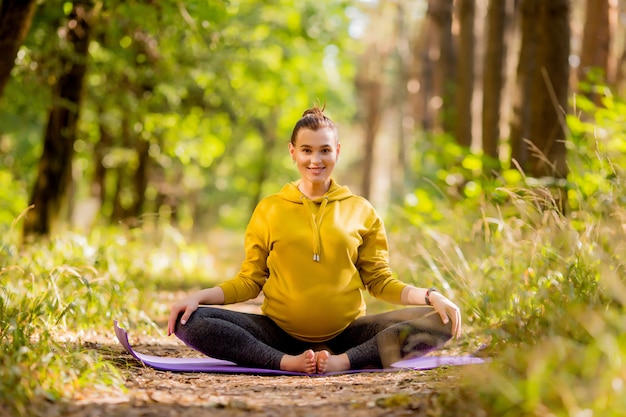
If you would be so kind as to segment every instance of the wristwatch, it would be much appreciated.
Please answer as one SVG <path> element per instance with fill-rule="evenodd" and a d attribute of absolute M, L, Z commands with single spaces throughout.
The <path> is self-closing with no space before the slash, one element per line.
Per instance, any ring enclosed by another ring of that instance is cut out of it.
<path fill-rule="evenodd" d="M 431 301 L 430 300 L 430 296 L 432 292 L 439 292 L 435 287 L 431 287 L 426 291 L 425 298 L 425 304 L 428 305 L 432 305 Z"/>

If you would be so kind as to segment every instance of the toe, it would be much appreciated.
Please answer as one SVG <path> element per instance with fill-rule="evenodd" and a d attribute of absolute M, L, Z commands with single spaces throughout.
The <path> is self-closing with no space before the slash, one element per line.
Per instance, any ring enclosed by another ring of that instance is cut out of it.
<path fill-rule="evenodd" d="M 329 352 L 325 351 L 319 351 L 321 352 L 316 352 L 316 358 L 317 372 L 320 373 L 325 373 L 327 369 L 329 359 L 330 355 Z"/>

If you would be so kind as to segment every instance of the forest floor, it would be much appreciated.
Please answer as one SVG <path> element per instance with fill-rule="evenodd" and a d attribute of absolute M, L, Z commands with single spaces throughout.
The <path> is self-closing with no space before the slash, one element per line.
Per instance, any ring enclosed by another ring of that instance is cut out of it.
<path fill-rule="evenodd" d="M 359 417 L 440 416 L 446 413 L 442 409 L 446 394 L 460 377 L 461 367 L 448 367 L 425 371 L 378 372 L 327 376 L 267 376 L 202 373 L 179 373 L 159 371 L 142 365 L 131 357 L 117 342 L 111 329 L 111 335 L 81 335 L 81 341 L 86 348 L 95 350 L 114 364 L 125 378 L 125 389 L 110 389 L 95 387 L 89 392 L 83 392 L 82 397 L 66 402 L 51 402 L 31 410 L 33 415 L 71 417 L 126 416 L 130 417 L 167 416 L 198 417 L 209 416 L 286 417 Z M 129 330 L 129 341 L 138 352 L 160 356 L 201 356 L 174 337 L 138 335 Z M 248 312 L 257 310 L 259 306 L 254 303 L 238 307 Z M 164 322 L 158 324 L 165 328 Z"/>

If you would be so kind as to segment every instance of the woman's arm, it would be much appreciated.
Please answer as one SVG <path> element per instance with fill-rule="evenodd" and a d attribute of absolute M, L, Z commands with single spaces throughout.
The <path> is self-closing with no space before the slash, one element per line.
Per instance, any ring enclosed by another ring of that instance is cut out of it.
<path fill-rule="evenodd" d="M 192 294 L 188 297 L 172 305 L 168 321 L 168 336 L 174 333 L 177 318 L 181 312 L 183 313 L 180 322 L 183 326 L 191 315 L 201 304 L 216 305 L 224 304 L 224 291 L 219 287 L 211 287 Z"/>
<path fill-rule="evenodd" d="M 265 218 L 263 205 L 259 202 L 246 229 L 244 245 L 245 253 L 245 259 L 238 275 L 231 279 L 223 282 L 218 286 L 199 291 L 172 305 L 169 316 L 167 330 L 169 335 L 174 333 L 178 316 L 183 313 L 180 321 L 181 325 L 185 324 L 191 315 L 201 304 L 214 305 L 230 304 L 254 298 L 260 293 L 268 273 L 266 261 L 269 252 L 264 242 L 268 240 L 268 222 Z"/>
<path fill-rule="evenodd" d="M 430 304 L 440 316 L 443 322 L 447 324 L 450 319 L 452 320 L 452 335 L 457 338 L 460 336 L 461 330 L 461 318 L 460 309 L 453 302 L 437 291 L 431 291 L 428 295 L 428 297 Z M 401 294 L 401 303 L 404 305 L 427 305 L 426 301 L 427 289 L 414 287 L 415 286 L 408 285 L 403 290 Z"/>

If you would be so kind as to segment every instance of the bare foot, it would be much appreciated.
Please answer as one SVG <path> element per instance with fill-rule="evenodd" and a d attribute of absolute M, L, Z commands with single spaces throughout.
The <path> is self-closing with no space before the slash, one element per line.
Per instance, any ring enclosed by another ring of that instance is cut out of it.
<path fill-rule="evenodd" d="M 281 359 L 280 364 L 280 369 L 286 371 L 302 372 L 311 374 L 316 372 L 316 356 L 313 350 L 310 349 L 297 356 L 289 355 L 285 354 Z"/>
<path fill-rule="evenodd" d="M 323 351 L 315 352 L 315 354 L 317 373 L 321 374 L 326 373 L 328 365 L 329 360 L 331 356 L 329 352 L 325 350 L 321 350 Z"/>
<path fill-rule="evenodd" d="M 315 356 L 317 368 L 317 373 L 322 374 L 328 372 L 335 372 L 349 370 L 350 368 L 350 363 L 348 358 L 346 354 L 336 355 L 331 355 L 326 349 L 321 351 L 317 352 L 316 351 Z"/>

